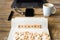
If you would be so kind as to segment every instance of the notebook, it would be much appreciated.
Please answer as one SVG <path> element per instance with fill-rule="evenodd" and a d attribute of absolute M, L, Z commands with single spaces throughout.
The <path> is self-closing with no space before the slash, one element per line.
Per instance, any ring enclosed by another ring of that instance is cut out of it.
<path fill-rule="evenodd" d="M 11 28 L 8 38 L 8 40 L 51 40 L 48 28 L 48 18 L 40 17 L 16 17 L 12 19 L 11 22 Z"/>

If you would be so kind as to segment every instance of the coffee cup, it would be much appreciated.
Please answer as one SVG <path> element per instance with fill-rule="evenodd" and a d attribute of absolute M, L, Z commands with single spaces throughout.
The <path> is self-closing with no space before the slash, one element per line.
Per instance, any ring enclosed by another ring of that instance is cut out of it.
<path fill-rule="evenodd" d="M 43 15 L 46 16 L 50 16 L 51 14 L 55 14 L 56 13 L 56 9 L 54 5 L 50 3 L 44 3 L 43 6 Z"/>

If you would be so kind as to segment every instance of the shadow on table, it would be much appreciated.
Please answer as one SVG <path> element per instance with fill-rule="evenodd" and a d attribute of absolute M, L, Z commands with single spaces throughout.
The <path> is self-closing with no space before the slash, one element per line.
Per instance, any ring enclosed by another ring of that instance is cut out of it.
<path fill-rule="evenodd" d="M 49 17 L 60 17 L 60 13 L 58 14 L 53 14 Z"/>
<path fill-rule="evenodd" d="M 52 31 L 51 31 L 53 27 L 52 26 L 48 24 L 49 33 L 50 33 L 51 40 L 53 40 Z"/>
<path fill-rule="evenodd" d="M 48 26 L 50 34 L 52 40 L 60 40 L 60 24 L 54 23 L 49 23 Z"/>

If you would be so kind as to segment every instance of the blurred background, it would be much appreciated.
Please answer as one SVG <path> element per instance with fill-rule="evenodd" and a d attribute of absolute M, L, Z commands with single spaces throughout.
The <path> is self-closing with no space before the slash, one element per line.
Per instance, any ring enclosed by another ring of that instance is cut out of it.
<path fill-rule="evenodd" d="M 0 0 L 0 40 L 7 40 L 8 35 L 10 31 L 11 25 L 11 21 L 8 21 L 8 18 L 12 9 L 11 6 L 14 0 Z M 60 0 L 46 0 L 49 2 L 54 4 L 57 9 L 57 10 L 56 14 L 49 17 L 48 16 L 49 22 L 49 27 L 48 25 L 50 33 L 52 40 L 60 40 Z M 42 8 L 36 8 L 34 9 L 35 11 L 35 17 L 43 17 Z M 13 18 L 16 17 L 23 17 L 25 16 L 18 13 L 14 10 L 14 13 Z M 22 8 L 20 9 L 24 11 L 25 8 Z M 43 0 L 43 1 L 44 1 L 45 0 Z M 36 11 L 37 11 L 37 12 L 36 13 Z"/>

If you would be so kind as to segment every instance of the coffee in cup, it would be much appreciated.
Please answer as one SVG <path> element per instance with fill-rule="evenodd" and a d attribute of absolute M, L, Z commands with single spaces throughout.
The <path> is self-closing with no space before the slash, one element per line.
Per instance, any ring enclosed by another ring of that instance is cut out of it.
<path fill-rule="evenodd" d="M 55 14 L 56 13 L 56 9 L 53 4 L 49 3 L 45 3 L 44 5 L 43 3 L 43 15 L 46 16 L 50 16 L 51 14 Z"/>

